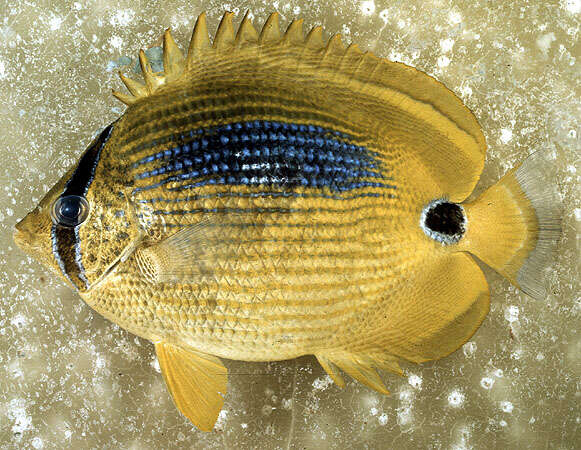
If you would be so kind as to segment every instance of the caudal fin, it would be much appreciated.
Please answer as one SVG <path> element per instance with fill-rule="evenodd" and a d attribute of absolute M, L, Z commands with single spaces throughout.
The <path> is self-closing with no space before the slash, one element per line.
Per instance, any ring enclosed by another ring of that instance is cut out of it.
<path fill-rule="evenodd" d="M 524 162 L 507 173 L 499 182 L 492 186 L 473 202 L 463 205 L 467 218 L 467 229 L 463 242 L 465 249 L 493 268 L 530 296 L 541 300 L 545 295 L 544 277 L 551 261 L 554 249 L 561 233 L 561 205 L 554 184 L 549 181 L 548 173 L 551 165 L 539 151 L 528 157 Z"/>

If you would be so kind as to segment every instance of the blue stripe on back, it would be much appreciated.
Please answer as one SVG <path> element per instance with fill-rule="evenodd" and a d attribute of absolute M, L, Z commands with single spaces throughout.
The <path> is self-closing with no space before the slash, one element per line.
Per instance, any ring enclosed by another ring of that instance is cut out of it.
<path fill-rule="evenodd" d="M 364 187 L 374 187 L 396 189 L 395 185 L 379 181 L 387 179 L 380 169 L 381 164 L 374 153 L 363 146 L 353 144 L 351 136 L 334 130 L 311 125 L 256 120 L 194 130 L 180 137 L 181 144 L 147 156 L 133 164 L 134 169 L 144 168 L 135 175 L 136 180 L 156 179 L 152 183 L 135 188 L 134 192 L 149 190 L 174 182 L 183 184 L 171 188 L 174 192 L 209 185 L 262 185 L 283 187 L 289 190 L 296 186 L 313 187 L 325 187 L 332 191 L 341 192 Z"/>

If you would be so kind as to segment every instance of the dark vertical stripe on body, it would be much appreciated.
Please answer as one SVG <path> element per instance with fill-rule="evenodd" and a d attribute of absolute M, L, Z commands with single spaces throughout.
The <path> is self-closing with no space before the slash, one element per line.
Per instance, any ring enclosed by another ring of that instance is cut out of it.
<path fill-rule="evenodd" d="M 80 225 L 73 227 L 65 227 L 53 224 L 52 229 L 52 250 L 58 264 L 65 277 L 79 290 L 87 289 L 89 286 L 82 260 L 79 232 Z M 100 159 L 102 149 L 109 138 L 113 128 L 113 123 L 102 131 L 98 138 L 94 140 L 81 158 L 75 170 L 66 184 L 61 197 L 72 195 L 85 197 L 92 182 Z"/>

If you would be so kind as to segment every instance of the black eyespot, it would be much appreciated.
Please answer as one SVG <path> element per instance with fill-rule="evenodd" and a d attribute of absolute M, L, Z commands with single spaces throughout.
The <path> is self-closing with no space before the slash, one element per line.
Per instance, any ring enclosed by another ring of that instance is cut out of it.
<path fill-rule="evenodd" d="M 51 217 L 55 224 L 66 227 L 74 227 L 85 221 L 89 212 L 89 204 L 85 198 L 77 195 L 66 195 L 58 198 L 53 205 Z"/>
<path fill-rule="evenodd" d="M 426 235 L 437 241 L 445 245 L 453 244 L 459 241 L 463 236 L 466 230 L 466 218 L 463 207 L 458 204 L 450 202 L 444 199 L 438 199 L 431 202 L 423 209 L 421 218 L 420 225 Z"/>

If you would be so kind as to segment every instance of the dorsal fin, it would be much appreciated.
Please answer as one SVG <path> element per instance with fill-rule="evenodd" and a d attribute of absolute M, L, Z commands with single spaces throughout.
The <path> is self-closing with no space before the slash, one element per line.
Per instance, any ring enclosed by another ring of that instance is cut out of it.
<path fill-rule="evenodd" d="M 238 46 L 243 45 L 247 43 L 254 43 L 258 42 L 258 38 L 259 36 L 251 21 L 249 17 L 249 11 L 247 11 L 241 23 L 235 38 L 235 44 Z"/>
<path fill-rule="evenodd" d="M 262 29 L 260 34 L 259 41 L 260 45 L 270 45 L 278 43 L 280 41 L 281 37 L 279 21 L 279 15 L 276 11 L 269 16 Z"/>
<path fill-rule="evenodd" d="M 415 68 L 381 58 L 367 52 L 363 55 L 355 45 L 346 50 L 339 35 L 335 35 L 323 46 L 320 27 L 313 28 L 307 37 L 303 39 L 301 19 L 290 24 L 283 38 L 280 31 L 279 16 L 276 12 L 269 16 L 257 40 L 247 14 L 236 34 L 232 25 L 233 13 L 226 12 L 216 33 L 213 46 L 209 45 L 205 17 L 202 13 L 196 23 L 184 69 L 178 80 L 189 78 L 204 77 L 211 71 L 226 71 L 234 77 L 245 59 L 255 60 L 257 64 L 264 64 L 265 70 L 277 70 L 289 84 L 295 81 L 294 72 L 340 86 L 343 92 L 351 90 L 356 99 L 362 94 L 373 97 L 383 113 L 375 114 L 378 122 L 374 128 L 388 135 L 398 134 L 394 121 L 404 121 L 406 129 L 416 128 L 430 131 L 434 139 L 421 139 L 414 133 L 400 133 L 394 138 L 409 151 L 421 156 L 434 182 L 433 196 L 443 195 L 455 202 L 463 201 L 473 189 L 482 171 L 486 147 L 484 137 L 476 119 L 455 95 L 441 83 Z M 173 81 L 180 70 L 180 55 L 169 35 L 164 46 L 164 60 L 167 66 L 164 72 L 153 73 L 143 52 L 139 55 L 145 81 L 145 93 L 136 85 L 132 84 L 130 89 L 139 91 L 137 95 L 113 94 L 128 105 L 154 93 L 158 88 Z M 463 177 L 455 176 L 461 170 Z M 243 51 L 245 55 L 234 55 Z"/>
<path fill-rule="evenodd" d="M 305 46 L 310 49 L 317 50 L 324 48 L 324 44 L 322 36 L 322 26 L 314 26 L 308 34 L 305 41 Z"/>
<path fill-rule="evenodd" d="M 164 73 L 166 78 L 166 82 L 171 81 L 179 77 L 184 69 L 184 57 L 181 51 L 175 42 L 171 34 L 170 27 L 164 32 L 163 47 L 163 61 Z"/>
<path fill-rule="evenodd" d="M 303 19 L 296 19 L 291 22 L 287 29 L 283 38 L 283 43 L 289 45 L 294 45 L 296 46 L 303 45 L 305 40 L 303 32 Z"/>
<path fill-rule="evenodd" d="M 205 11 L 198 17 L 193 31 L 188 50 L 186 64 L 188 68 L 190 68 L 195 65 L 201 53 L 210 48 L 211 46 L 207 27 Z"/>
<path fill-rule="evenodd" d="M 234 14 L 233 12 L 225 12 L 220 23 L 215 36 L 213 43 L 213 48 L 218 49 L 228 48 L 233 46 L 235 38 L 233 25 L 232 21 Z"/>

